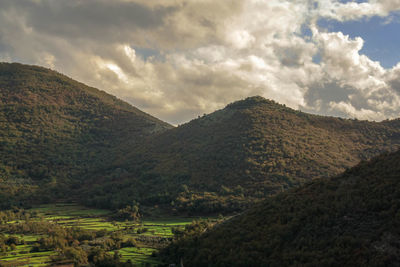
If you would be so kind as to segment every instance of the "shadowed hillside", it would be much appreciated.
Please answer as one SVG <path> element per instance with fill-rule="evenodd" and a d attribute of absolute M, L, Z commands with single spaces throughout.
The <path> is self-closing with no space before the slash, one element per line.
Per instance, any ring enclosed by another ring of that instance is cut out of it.
<path fill-rule="evenodd" d="M 178 263 L 183 259 L 183 263 L 188 266 L 398 266 L 400 262 L 400 164 L 400 152 L 380 156 L 368 162 L 363 162 L 338 177 L 327 179 L 319 179 L 299 188 L 290 190 L 258 204 L 246 212 L 209 230 L 207 226 L 187 227 L 189 231 L 165 250 L 162 255 L 167 263 L 173 262 Z"/>
<path fill-rule="evenodd" d="M 171 126 L 102 91 L 84 85 L 56 72 L 44 68 L 19 64 L 0 63 L 0 197 L 2 205 L 7 205 L 10 195 L 27 194 L 29 190 L 38 185 L 42 188 L 53 187 L 52 193 L 62 192 L 64 186 L 81 179 L 87 174 L 94 170 L 99 171 L 118 154 L 125 153 L 146 136 L 171 128 Z"/>
<path fill-rule="evenodd" d="M 114 169 L 126 174 L 118 175 L 111 173 L 106 177 L 102 174 L 94 176 L 96 180 L 103 179 L 106 184 L 105 188 L 97 187 L 95 191 L 88 191 L 94 196 L 90 203 L 96 205 L 117 205 L 127 199 L 135 199 L 146 205 L 167 204 L 177 211 L 202 212 L 215 212 L 241 210 L 251 202 L 282 191 L 315 178 L 335 175 L 356 164 L 361 160 L 373 157 L 384 151 L 392 151 L 400 146 L 400 131 L 399 120 L 378 123 L 312 115 L 294 110 L 261 97 L 252 97 L 230 104 L 225 108 L 149 138 L 140 148 L 122 157 L 114 163 Z"/>

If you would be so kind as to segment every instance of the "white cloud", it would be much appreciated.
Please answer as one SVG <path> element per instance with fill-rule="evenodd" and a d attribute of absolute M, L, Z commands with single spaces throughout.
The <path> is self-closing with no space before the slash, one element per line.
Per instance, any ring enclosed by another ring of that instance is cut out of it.
<path fill-rule="evenodd" d="M 338 103 L 334 102 L 330 102 L 329 105 L 332 110 L 334 110 L 347 114 L 351 117 L 356 118 L 368 120 L 377 120 L 384 114 L 380 114 L 380 112 L 378 112 L 371 110 L 362 108 L 358 110 L 350 103 L 342 101 Z"/>
<path fill-rule="evenodd" d="M 356 2 L 352 2 L 342 3 L 338 1 L 332 0 L 321 0 L 317 1 L 318 5 L 317 15 L 323 17 L 337 20 L 341 21 L 352 20 L 356 20 L 365 17 L 379 16 L 383 17 L 388 16 L 391 12 L 400 11 L 400 0 L 371 0 L 367 2 L 358 3 Z"/>
<path fill-rule="evenodd" d="M 340 32 L 336 33 L 321 33 L 317 31 L 314 31 L 314 37 L 319 47 L 321 53 L 322 61 L 321 65 L 330 79 L 335 79 L 361 90 L 376 90 L 385 85 L 382 79 L 385 70 L 381 67 L 379 63 L 371 60 L 366 56 L 359 53 L 363 46 L 363 40 L 359 37 L 352 39 Z"/>

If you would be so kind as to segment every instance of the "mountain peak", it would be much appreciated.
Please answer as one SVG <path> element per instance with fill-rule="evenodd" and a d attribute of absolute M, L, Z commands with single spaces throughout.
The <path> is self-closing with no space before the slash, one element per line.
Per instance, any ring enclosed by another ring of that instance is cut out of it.
<path fill-rule="evenodd" d="M 126 102 L 101 90 L 86 85 L 56 71 L 39 66 L 16 63 L 6 63 L 2 62 L 0 65 L 0 103 L 8 105 L 26 105 L 31 107 L 44 106 L 53 106 L 59 108 L 64 108 L 69 107 L 73 108 L 90 109 L 105 108 L 117 110 L 129 113 L 137 119 L 145 120 L 161 127 L 155 127 L 155 129 L 167 129 L 172 127 L 172 126 L 140 110 Z"/>
<path fill-rule="evenodd" d="M 240 109 L 247 109 L 262 105 L 264 106 L 268 106 L 275 109 L 283 109 L 281 108 L 290 109 L 283 105 L 278 103 L 272 100 L 264 98 L 265 97 L 259 96 L 252 96 L 246 98 L 242 100 L 236 101 L 227 105 L 227 108 Z"/>

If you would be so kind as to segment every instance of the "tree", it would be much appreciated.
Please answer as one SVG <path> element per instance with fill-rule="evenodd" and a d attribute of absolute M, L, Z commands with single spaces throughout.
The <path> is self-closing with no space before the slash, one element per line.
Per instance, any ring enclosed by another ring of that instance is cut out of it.
<path fill-rule="evenodd" d="M 139 221 L 141 216 L 139 212 L 139 205 L 138 203 L 135 203 L 131 206 L 126 206 L 125 208 L 119 209 L 114 217 L 116 219 L 120 220 Z"/>

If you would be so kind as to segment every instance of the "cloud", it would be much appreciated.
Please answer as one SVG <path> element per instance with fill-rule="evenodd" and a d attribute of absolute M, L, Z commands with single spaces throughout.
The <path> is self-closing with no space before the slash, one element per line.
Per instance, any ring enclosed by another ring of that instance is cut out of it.
<path fill-rule="evenodd" d="M 386 73 L 385 79 L 389 86 L 395 91 L 400 94 L 400 64 L 398 64 Z"/>
<path fill-rule="evenodd" d="M 372 120 L 376 120 L 380 118 L 383 114 L 381 114 L 378 112 L 371 110 L 363 108 L 359 110 L 358 110 L 350 103 L 342 101 L 338 102 L 330 102 L 329 105 L 331 109 L 331 110 L 336 111 L 342 112 L 342 114 L 346 114 L 351 116 L 352 117 L 361 119 Z"/>
<path fill-rule="evenodd" d="M 305 95 L 307 105 L 304 106 L 308 110 L 316 110 L 321 113 L 362 119 L 377 120 L 381 120 L 387 118 L 394 118 L 398 116 L 399 108 L 399 94 L 394 89 L 399 78 L 397 68 L 390 70 L 382 68 L 379 62 L 373 61 L 364 55 L 360 54 L 363 44 L 363 40 L 359 37 L 352 39 L 350 37 L 339 32 L 322 32 L 313 26 L 313 38 L 319 49 L 319 53 L 321 57 L 320 70 L 322 72 L 321 77 L 317 82 L 310 85 Z"/>
<path fill-rule="evenodd" d="M 73 0 L 69 1 L 33 0 L 2 0 L 0 4 L 0 24 L 7 27 L 0 27 L 0 60 L 23 62 L 51 67 L 74 78 L 113 94 L 164 120 L 177 124 L 222 107 L 228 103 L 252 95 L 262 95 L 295 108 L 322 114 L 364 118 L 379 120 L 397 116 L 400 109 L 400 65 L 388 70 L 360 53 L 364 41 L 360 38 L 351 38 L 339 32 L 329 32 L 316 26 L 318 18 L 328 18 L 342 21 L 360 19 L 373 16 L 388 16 L 400 8 L 399 1 L 372 1 L 365 3 L 344 3 L 328 0 L 315 1 L 255 0 L 171 0 L 157 1 L 135 0 Z M 309 27 L 312 32 L 304 33 Z M 317 54 L 321 60 L 315 61 Z"/>
<path fill-rule="evenodd" d="M 27 29 L 46 35 L 68 39 L 80 39 L 92 41 L 98 41 L 102 43 L 124 42 L 133 38 L 137 41 L 144 41 L 134 36 L 144 30 L 154 30 L 163 25 L 167 17 L 172 13 L 176 12 L 178 7 L 166 7 L 162 6 L 148 7 L 144 5 L 132 2 L 118 1 L 91 0 L 83 1 L 56 1 L 46 0 L 36 1 L 4 0 L 1 4 L 3 16 L 8 15 L 20 19 Z"/>
<path fill-rule="evenodd" d="M 373 0 L 366 2 L 359 3 L 355 2 L 348 2 L 344 3 L 337 1 L 333 0 L 323 0 L 316 2 L 318 5 L 317 15 L 321 17 L 328 18 L 340 21 L 355 20 L 360 19 L 366 17 L 379 16 L 383 17 L 388 16 L 391 12 L 395 12 L 400 10 L 400 0 Z"/>

